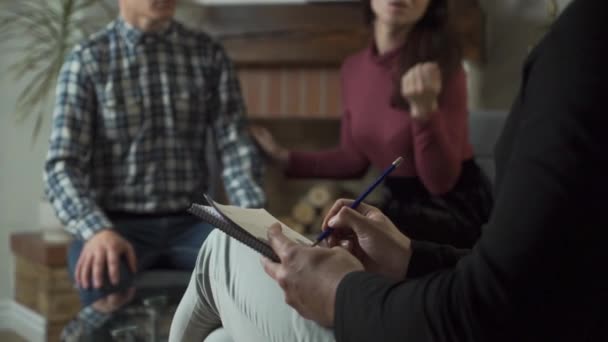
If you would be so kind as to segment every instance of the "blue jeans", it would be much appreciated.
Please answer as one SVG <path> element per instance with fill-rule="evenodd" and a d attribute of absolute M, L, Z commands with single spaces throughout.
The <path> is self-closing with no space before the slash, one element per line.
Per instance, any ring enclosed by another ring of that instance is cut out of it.
<path fill-rule="evenodd" d="M 171 269 L 193 271 L 200 248 L 213 227 L 188 214 L 153 218 L 121 214 L 115 216 L 109 215 L 114 225 L 114 230 L 132 244 L 136 255 L 137 263 L 137 272 L 153 269 Z M 104 277 L 104 285 L 100 288 L 78 289 L 82 305 L 87 306 L 112 293 L 125 290 L 132 286 L 135 274 L 131 272 L 123 255 L 120 265 L 120 282 L 115 286 L 110 283 L 107 268 Z M 85 242 L 81 240 L 74 240 L 70 246 L 68 253 L 68 264 L 70 275 L 74 276 L 75 268 Z"/>

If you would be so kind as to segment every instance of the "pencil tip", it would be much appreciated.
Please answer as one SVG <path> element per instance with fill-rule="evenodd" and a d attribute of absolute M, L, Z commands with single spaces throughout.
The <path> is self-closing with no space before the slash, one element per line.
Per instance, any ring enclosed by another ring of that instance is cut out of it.
<path fill-rule="evenodd" d="M 398 157 L 393 163 L 393 165 L 398 166 L 402 163 L 403 159 L 403 157 Z"/>

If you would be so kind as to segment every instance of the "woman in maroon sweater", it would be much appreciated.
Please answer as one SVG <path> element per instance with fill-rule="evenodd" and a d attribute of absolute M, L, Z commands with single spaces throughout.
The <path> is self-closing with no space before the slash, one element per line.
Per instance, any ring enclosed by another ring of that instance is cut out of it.
<path fill-rule="evenodd" d="M 406 160 L 386 181 L 391 196 L 382 209 L 410 238 L 451 244 L 460 247 L 470 247 L 479 236 L 481 226 L 486 222 L 492 203 L 490 187 L 483 174 L 473 160 L 473 151 L 468 139 L 468 115 L 465 73 L 462 68 L 460 50 L 448 34 L 448 6 L 446 0 L 378 1 L 363 0 L 367 18 L 373 29 L 373 41 L 368 48 L 351 56 L 345 61 L 341 70 L 343 116 L 341 124 L 341 144 L 334 149 L 313 152 L 289 151 L 275 142 L 268 130 L 254 126 L 252 133 L 266 154 L 283 166 L 288 176 L 344 179 L 362 177 L 370 165 L 382 170 L 400 155 Z"/>

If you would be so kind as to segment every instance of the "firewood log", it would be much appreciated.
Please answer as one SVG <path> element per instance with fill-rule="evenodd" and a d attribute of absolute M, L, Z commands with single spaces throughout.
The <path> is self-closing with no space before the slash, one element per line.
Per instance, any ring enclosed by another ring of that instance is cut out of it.
<path fill-rule="evenodd" d="M 311 188 L 308 192 L 307 197 L 308 201 L 316 208 L 321 208 L 327 204 L 333 202 L 337 197 L 338 190 L 337 190 L 336 186 L 329 184 L 317 184 Z"/>
<path fill-rule="evenodd" d="M 306 201 L 300 200 L 292 209 L 292 215 L 293 219 L 299 223 L 306 226 L 311 224 L 315 219 L 317 215 L 315 208 L 311 204 Z"/>

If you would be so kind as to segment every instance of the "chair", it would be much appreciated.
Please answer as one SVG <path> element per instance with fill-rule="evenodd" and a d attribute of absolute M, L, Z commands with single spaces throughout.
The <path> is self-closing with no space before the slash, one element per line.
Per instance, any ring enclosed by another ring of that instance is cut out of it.
<path fill-rule="evenodd" d="M 166 341 L 169 326 L 175 309 L 188 285 L 191 275 L 191 271 L 157 269 L 144 272 L 137 276 L 134 284 L 137 290 L 136 297 L 131 304 L 118 313 L 116 323 L 110 329 L 110 334 L 115 341 L 130 342 L 140 340 L 155 342 Z"/>

